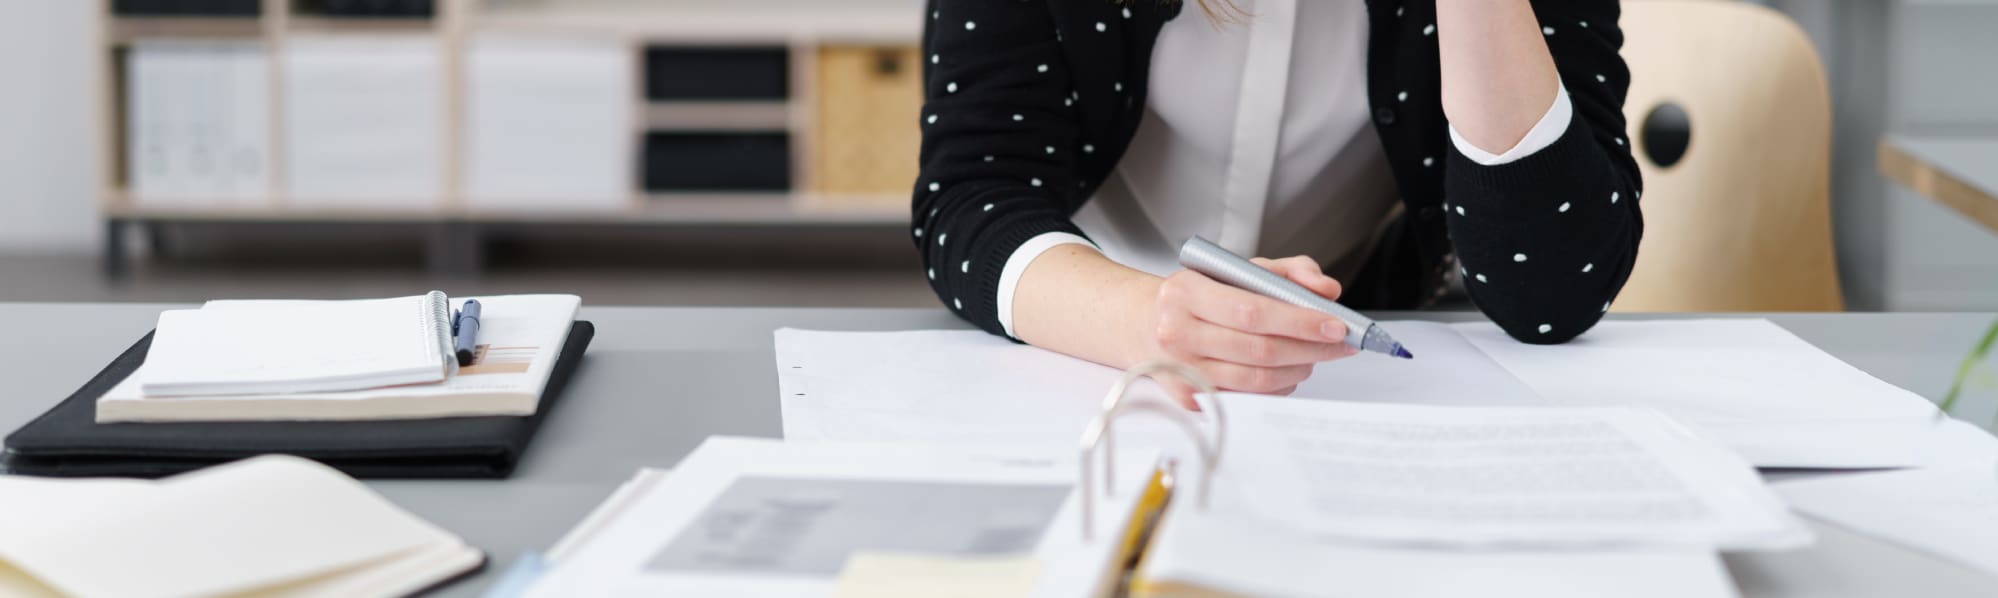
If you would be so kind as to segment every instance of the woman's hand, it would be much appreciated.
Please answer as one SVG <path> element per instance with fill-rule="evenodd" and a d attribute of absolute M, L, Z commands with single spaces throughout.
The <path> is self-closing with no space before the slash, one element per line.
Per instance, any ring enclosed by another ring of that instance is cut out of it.
<path fill-rule="evenodd" d="M 1019 280 L 1013 303 L 1013 333 L 1030 344 L 1121 369 L 1165 356 L 1193 366 L 1222 389 L 1284 395 L 1310 375 L 1313 364 L 1354 354 L 1343 342 L 1347 332 L 1343 321 L 1327 314 L 1295 306 L 1222 284 L 1192 271 L 1182 271 L 1165 279 L 1115 263 L 1090 247 L 1073 244 L 1053 247 L 1031 262 Z M 1341 284 L 1322 273 L 1317 264 L 1305 256 L 1276 260 L 1258 258 L 1255 262 L 1333 300 L 1341 294 Z M 1181 404 L 1194 409 L 1192 387 L 1181 381 L 1166 379 L 1160 384 Z"/>
<path fill-rule="evenodd" d="M 1152 340 L 1161 354 L 1194 367 L 1221 389 L 1266 394 L 1289 394 L 1312 373 L 1314 364 L 1353 355 L 1356 351 L 1343 343 L 1348 331 L 1343 321 L 1326 313 L 1292 305 L 1221 283 L 1199 273 L 1185 269 L 1167 278 L 1158 286 L 1153 307 L 1155 318 Z M 1323 273 L 1311 258 L 1300 256 L 1275 260 L 1257 258 L 1254 262 L 1334 301 L 1341 293 L 1341 284 Z M 1165 380 L 1161 383 L 1179 403 L 1193 409 L 1192 388 L 1182 381 Z"/>

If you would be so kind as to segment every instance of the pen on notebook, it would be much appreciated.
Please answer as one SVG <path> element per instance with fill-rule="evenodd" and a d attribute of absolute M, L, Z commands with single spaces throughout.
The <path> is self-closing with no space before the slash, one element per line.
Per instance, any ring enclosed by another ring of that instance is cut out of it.
<path fill-rule="evenodd" d="M 481 306 L 477 299 L 467 299 L 454 321 L 456 359 L 461 367 L 471 365 L 475 357 L 475 351 L 480 324 Z"/>
<path fill-rule="evenodd" d="M 1345 321 L 1348 330 L 1344 343 L 1359 350 L 1375 352 L 1402 358 L 1412 358 L 1412 354 L 1369 318 L 1323 297 L 1288 279 L 1195 235 L 1184 243 L 1179 254 L 1180 263 L 1187 268 L 1226 284 L 1294 305 L 1328 313 Z"/>

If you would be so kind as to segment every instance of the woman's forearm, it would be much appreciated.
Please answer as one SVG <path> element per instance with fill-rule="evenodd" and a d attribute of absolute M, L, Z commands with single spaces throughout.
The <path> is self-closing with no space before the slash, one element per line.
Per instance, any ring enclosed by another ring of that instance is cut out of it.
<path fill-rule="evenodd" d="M 1162 278 L 1121 265 L 1085 245 L 1059 245 L 1041 254 L 1022 273 L 1014 293 L 1011 314 L 1014 336 L 1030 344 L 1114 367 L 1127 368 L 1158 355 L 1139 332 L 1151 329 L 1156 318 L 1152 305 Z"/>
<path fill-rule="evenodd" d="M 1442 102 L 1447 118 L 1459 134 L 1478 148 L 1497 155 L 1515 146 L 1547 112 L 1555 100 L 1559 77 L 1547 46 L 1542 29 L 1528 0 L 1437 0 L 1437 32 L 1440 48 Z"/>

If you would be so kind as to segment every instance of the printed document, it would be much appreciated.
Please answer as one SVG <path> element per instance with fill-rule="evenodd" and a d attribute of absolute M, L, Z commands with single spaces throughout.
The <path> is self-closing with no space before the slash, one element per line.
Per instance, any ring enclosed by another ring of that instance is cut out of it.
<path fill-rule="evenodd" d="M 1237 514 L 1330 537 L 1398 543 L 1468 547 L 1560 547 L 1653 545 L 1737 549 L 1782 549 L 1806 544 L 1810 537 L 1746 463 L 1652 410 L 1624 408 L 1496 408 L 1381 405 L 1226 394 L 1227 436 L 1215 480 L 1216 512 Z"/>

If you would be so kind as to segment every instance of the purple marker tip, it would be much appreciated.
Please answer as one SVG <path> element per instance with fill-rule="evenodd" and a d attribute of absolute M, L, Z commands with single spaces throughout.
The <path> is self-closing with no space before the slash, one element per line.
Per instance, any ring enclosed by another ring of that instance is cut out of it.
<path fill-rule="evenodd" d="M 1392 355 L 1399 358 L 1412 359 L 1414 355 L 1398 344 L 1393 349 Z"/>

